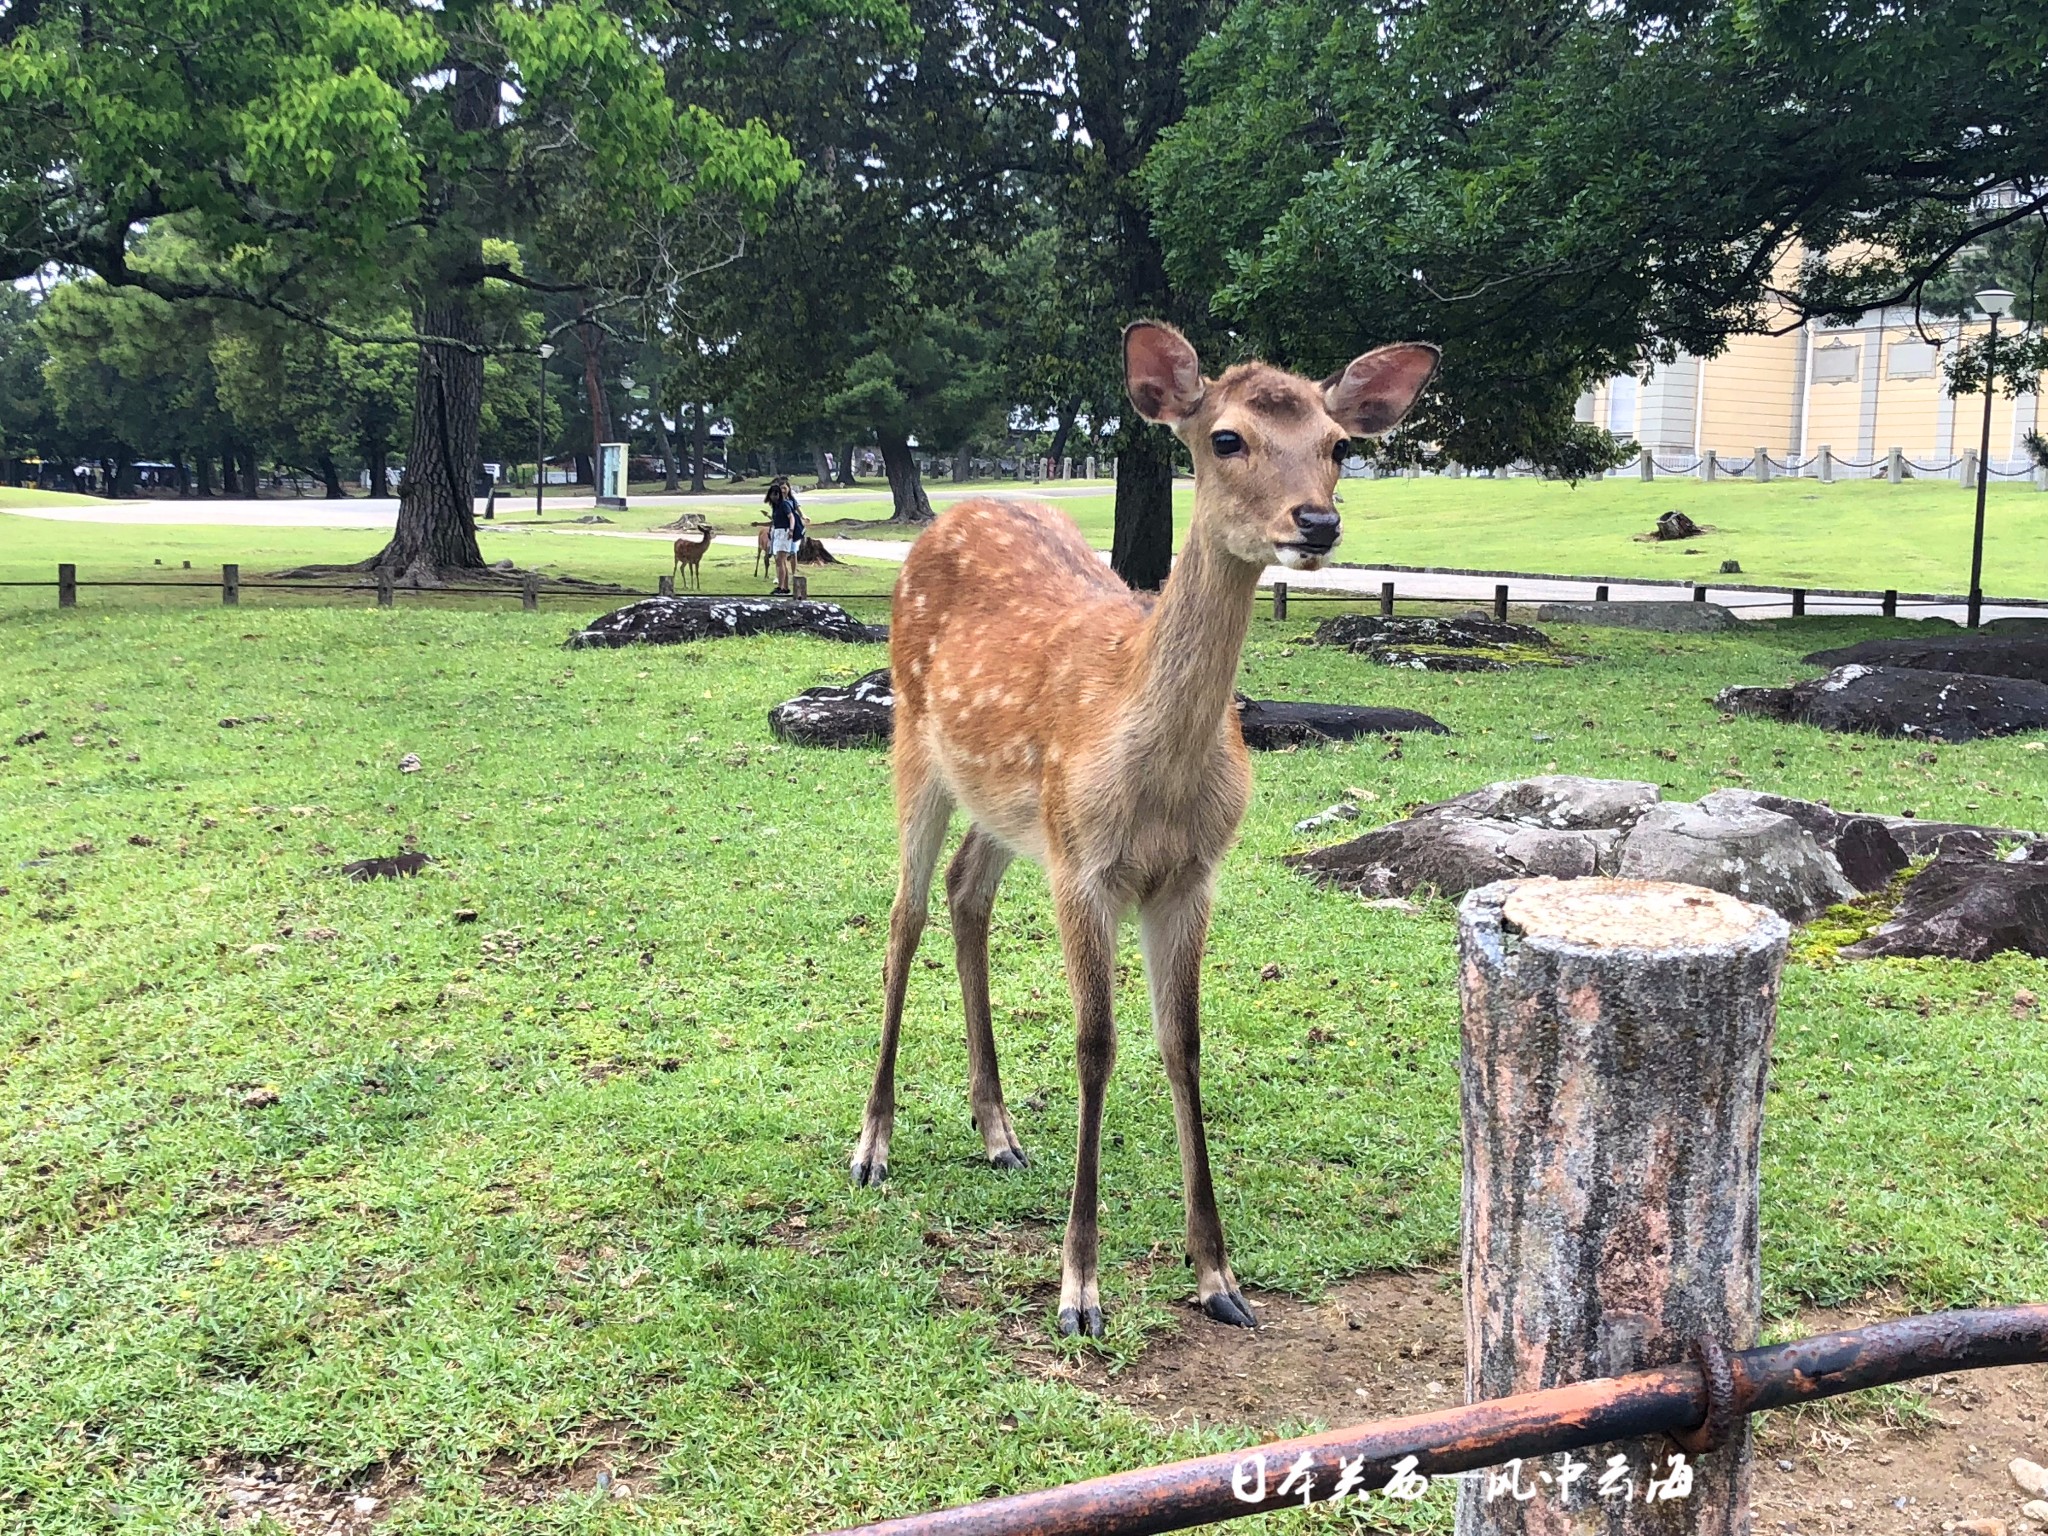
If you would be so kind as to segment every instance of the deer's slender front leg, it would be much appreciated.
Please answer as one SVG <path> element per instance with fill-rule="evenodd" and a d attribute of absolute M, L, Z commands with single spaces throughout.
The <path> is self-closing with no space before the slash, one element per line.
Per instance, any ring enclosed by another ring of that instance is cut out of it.
<path fill-rule="evenodd" d="M 886 1179 L 893 1122 L 895 1063 L 910 970 L 926 922 L 930 885 L 951 813 L 951 797 L 920 754 L 907 747 L 897 757 L 899 825 L 899 884 L 892 908 L 885 971 L 885 1012 L 876 1070 L 866 1108 L 861 1136 L 850 1161 L 852 1183 L 879 1187 Z"/>
<path fill-rule="evenodd" d="M 990 918 L 998 886 L 1014 855 L 977 825 L 970 828 L 947 870 L 946 888 L 955 941 L 956 964 L 962 991 L 969 1064 L 969 1089 L 973 1123 L 982 1135 L 989 1164 L 997 1169 L 1018 1169 L 1029 1165 L 1004 1104 L 992 1025 L 988 973 Z"/>
<path fill-rule="evenodd" d="M 1172 1092 L 1183 1176 L 1187 1250 L 1196 1272 L 1200 1305 L 1211 1319 L 1243 1327 L 1257 1327 L 1228 1265 L 1209 1163 L 1200 1094 L 1200 976 L 1210 911 L 1210 887 L 1206 874 L 1188 886 L 1155 895 L 1141 906 L 1140 921 L 1156 1038 Z"/>
<path fill-rule="evenodd" d="M 1061 1334 L 1100 1337 L 1104 1328 L 1097 1281 L 1100 1134 L 1106 1088 L 1117 1054 L 1112 1002 L 1116 914 L 1095 892 L 1055 884 L 1055 901 L 1067 973 L 1077 1021 L 1078 1133 L 1074 1183 L 1062 1257 L 1062 1279 L 1058 1318 Z"/>

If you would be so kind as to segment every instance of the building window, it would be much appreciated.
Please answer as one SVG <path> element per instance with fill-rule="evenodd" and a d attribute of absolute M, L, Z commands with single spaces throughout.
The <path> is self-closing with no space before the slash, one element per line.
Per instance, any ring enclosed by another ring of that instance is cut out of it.
<path fill-rule="evenodd" d="M 1938 348 L 1932 343 L 1920 340 L 1893 342 L 1888 351 L 1887 377 L 1898 379 L 1917 379 L 1931 377 L 1934 373 Z"/>
<path fill-rule="evenodd" d="M 1815 383 L 1831 383 L 1852 382 L 1858 379 L 1862 349 L 1861 344 L 1853 345 L 1836 342 L 1816 349 L 1812 356 L 1812 378 Z"/>
<path fill-rule="evenodd" d="M 1612 433 L 1622 436 L 1633 436 L 1637 429 L 1639 382 L 1631 373 L 1614 377 L 1609 383 L 1608 414 L 1607 428 Z"/>

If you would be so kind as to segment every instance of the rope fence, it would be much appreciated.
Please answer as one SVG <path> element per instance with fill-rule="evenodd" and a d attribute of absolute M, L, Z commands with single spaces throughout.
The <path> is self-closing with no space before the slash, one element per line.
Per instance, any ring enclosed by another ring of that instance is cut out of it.
<path fill-rule="evenodd" d="M 1979 467 L 1977 452 L 1970 449 L 1944 462 L 1923 462 L 1908 457 L 1902 448 L 1894 447 L 1883 455 L 1865 459 L 1836 454 L 1830 445 L 1822 444 L 1812 454 L 1778 456 L 1761 447 L 1745 458 L 1726 457 L 1716 449 L 1671 459 L 1661 458 L 1648 448 L 1640 449 L 1633 463 L 1634 471 L 1647 481 L 1660 477 L 1696 477 L 1710 482 L 1723 477 L 1765 482 L 1775 477 L 1812 478 L 1829 484 L 1842 472 L 1869 472 L 1898 484 L 1908 477 L 1936 477 L 1956 480 L 1966 486 L 1976 485 Z M 2048 490 L 2048 469 L 2021 461 L 2017 467 L 1999 468 L 1995 464 L 1984 467 L 1987 478 L 2014 481 L 2033 481 Z M 1610 477 L 1628 477 L 1632 466 L 1627 463 L 1607 472 Z"/>

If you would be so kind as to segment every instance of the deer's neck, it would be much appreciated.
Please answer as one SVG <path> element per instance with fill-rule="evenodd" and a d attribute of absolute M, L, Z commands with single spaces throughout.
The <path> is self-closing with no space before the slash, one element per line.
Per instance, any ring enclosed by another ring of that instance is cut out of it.
<path fill-rule="evenodd" d="M 1247 633 L 1261 567 L 1238 560 L 1203 534 L 1198 523 L 1192 530 L 1161 597 L 1139 635 L 1127 720 L 1142 739 L 1147 757 L 1165 771 L 1177 762 L 1201 759 L 1215 742 L 1219 719 L 1233 699 L 1241 651 Z"/>

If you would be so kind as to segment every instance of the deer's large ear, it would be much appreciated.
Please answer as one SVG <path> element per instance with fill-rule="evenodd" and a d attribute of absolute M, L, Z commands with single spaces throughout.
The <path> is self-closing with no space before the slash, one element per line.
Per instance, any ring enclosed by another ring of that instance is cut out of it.
<path fill-rule="evenodd" d="M 1419 342 L 1387 345 L 1357 357 L 1343 370 L 1323 382 L 1325 405 L 1333 417 L 1355 436 L 1372 436 L 1389 431 L 1405 417 L 1436 371 L 1440 355 L 1437 347 Z"/>
<path fill-rule="evenodd" d="M 1132 323 L 1124 332 L 1125 384 L 1131 403 L 1146 421 L 1172 426 L 1197 410 L 1206 392 L 1196 351 L 1178 330 L 1162 322 L 1145 320 Z"/>

